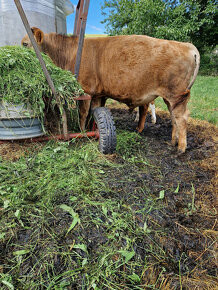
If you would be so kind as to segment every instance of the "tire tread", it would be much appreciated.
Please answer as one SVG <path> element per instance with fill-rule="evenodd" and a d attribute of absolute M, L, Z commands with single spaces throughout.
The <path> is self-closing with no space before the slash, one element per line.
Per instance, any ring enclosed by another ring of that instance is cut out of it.
<path fill-rule="evenodd" d="M 104 107 L 98 107 L 93 110 L 93 113 L 94 119 L 98 127 L 99 133 L 99 150 L 104 154 L 111 154 L 115 152 L 116 148 L 116 130 L 111 112 L 106 108 Z"/>

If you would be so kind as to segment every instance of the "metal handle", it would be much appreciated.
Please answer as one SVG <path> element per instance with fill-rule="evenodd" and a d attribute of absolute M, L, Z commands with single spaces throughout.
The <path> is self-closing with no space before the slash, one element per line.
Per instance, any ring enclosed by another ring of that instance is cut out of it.
<path fill-rule="evenodd" d="M 56 91 L 54 85 L 54 84 L 47 69 L 44 61 L 42 57 L 39 49 L 32 32 L 28 21 L 22 6 L 20 2 L 20 0 L 14 0 L 15 4 L 17 8 L 21 18 L 26 30 L 38 58 L 44 74 L 49 85 L 51 89 L 53 94 L 56 96 Z"/>
<path fill-rule="evenodd" d="M 80 31 L 78 45 L 77 55 L 76 57 L 75 70 L 74 72 L 77 79 L 78 79 L 81 61 L 83 45 L 87 19 L 88 12 L 90 1 L 90 0 L 80 0 L 77 7 L 76 18 L 75 20 L 77 21 L 75 24 L 74 32 L 78 33 L 78 31 Z M 84 1 L 85 1 L 85 5 L 84 6 Z"/>

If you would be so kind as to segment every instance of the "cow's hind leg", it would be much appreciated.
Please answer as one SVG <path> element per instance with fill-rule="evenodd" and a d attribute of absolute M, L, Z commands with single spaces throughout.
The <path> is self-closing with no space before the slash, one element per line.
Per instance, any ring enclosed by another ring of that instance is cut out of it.
<path fill-rule="evenodd" d="M 190 91 L 188 90 L 183 94 L 177 97 L 171 105 L 172 109 L 172 115 L 175 119 L 176 124 L 178 132 L 178 151 L 181 153 L 185 152 L 187 145 L 187 121 L 189 114 L 189 112 L 187 108 L 187 103 L 190 97 Z M 173 142 L 173 134 L 172 136 L 172 144 Z"/>
<path fill-rule="evenodd" d="M 171 144 L 174 146 L 176 146 L 178 142 L 178 128 L 176 122 L 176 120 L 172 111 L 172 108 L 170 104 L 167 100 L 164 99 L 164 101 L 166 104 L 170 113 L 172 125 L 172 135 Z"/>
<path fill-rule="evenodd" d="M 148 110 L 148 104 L 146 104 L 142 106 L 139 106 L 139 118 L 138 127 L 136 129 L 140 134 L 143 131 L 145 123 L 146 117 Z"/>
<path fill-rule="evenodd" d="M 189 114 L 189 110 L 188 112 L 187 108 L 179 108 L 174 110 L 173 109 L 173 114 L 175 117 L 176 123 L 178 130 L 178 151 L 181 153 L 185 152 L 187 145 L 187 121 Z"/>

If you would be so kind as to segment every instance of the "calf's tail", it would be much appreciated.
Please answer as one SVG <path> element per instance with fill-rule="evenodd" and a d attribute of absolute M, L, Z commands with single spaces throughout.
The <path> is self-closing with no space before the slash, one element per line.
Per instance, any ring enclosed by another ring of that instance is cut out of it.
<path fill-rule="evenodd" d="M 193 76 L 188 86 L 186 91 L 182 94 L 174 97 L 173 103 L 171 105 L 173 110 L 179 105 L 184 104 L 182 105 L 187 104 L 188 101 L 190 97 L 190 90 L 196 79 L 197 75 L 199 71 L 200 63 L 200 55 L 197 49 L 194 45 L 191 44 L 192 49 L 191 51 L 193 58 L 194 56 L 195 63 L 195 67 L 194 71 Z"/>
<path fill-rule="evenodd" d="M 187 90 L 190 90 L 196 79 L 197 75 L 199 71 L 200 63 L 200 55 L 196 47 L 192 46 L 194 47 L 193 54 L 195 61 L 195 69 L 193 75 L 193 76 L 190 83 L 187 88 Z"/>

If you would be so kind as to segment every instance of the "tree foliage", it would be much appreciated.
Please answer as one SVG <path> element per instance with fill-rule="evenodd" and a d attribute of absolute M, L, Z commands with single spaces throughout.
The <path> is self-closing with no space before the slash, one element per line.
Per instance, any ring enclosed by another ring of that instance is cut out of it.
<path fill-rule="evenodd" d="M 106 23 L 106 27 L 107 33 L 111 35 L 124 34 L 144 34 L 155 37 L 183 41 L 188 41 L 192 42 L 202 51 L 206 50 L 208 47 L 212 48 L 216 45 L 218 15 L 217 0 L 135 0 L 104 0 L 104 3 L 102 7 L 102 12 L 105 17 L 103 23 Z"/>

